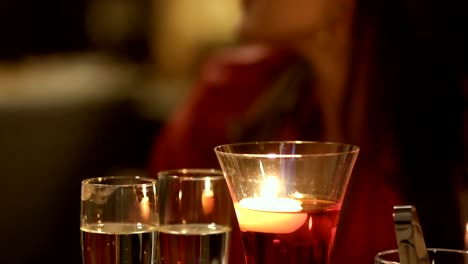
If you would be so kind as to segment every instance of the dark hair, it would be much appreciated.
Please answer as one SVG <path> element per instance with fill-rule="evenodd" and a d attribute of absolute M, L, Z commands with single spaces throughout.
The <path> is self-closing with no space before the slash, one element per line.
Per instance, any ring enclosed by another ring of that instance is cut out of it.
<path fill-rule="evenodd" d="M 363 126 L 360 130 L 364 135 L 366 142 L 351 142 L 362 146 L 362 155 L 369 151 L 369 158 L 378 159 L 386 147 L 398 154 L 394 156 L 400 166 L 387 180 L 398 186 L 406 196 L 407 202 L 415 204 L 418 209 L 423 226 L 427 231 L 428 245 L 441 247 L 462 248 L 463 242 L 456 185 L 464 171 L 463 166 L 464 137 L 463 128 L 464 116 L 463 79 L 466 78 L 467 36 L 464 28 L 466 4 L 461 1 L 407 0 L 360 0 L 355 10 L 353 58 L 350 66 L 352 70 L 350 80 L 351 86 L 348 92 L 349 97 L 366 96 Z M 355 116 L 345 116 L 344 122 L 354 122 Z M 363 74 L 366 81 L 362 83 Z"/>

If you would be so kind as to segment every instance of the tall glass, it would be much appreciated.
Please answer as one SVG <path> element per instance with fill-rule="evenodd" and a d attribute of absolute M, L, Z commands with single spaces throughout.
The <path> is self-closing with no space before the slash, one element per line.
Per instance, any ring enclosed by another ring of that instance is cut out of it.
<path fill-rule="evenodd" d="M 223 145 L 214 148 L 228 185 L 241 231 L 246 261 L 249 264 L 311 263 L 318 264 L 328 263 L 335 235 L 343 199 L 349 178 L 359 151 L 358 147 L 344 144 L 317 142 L 286 141 L 288 142 L 258 142 Z"/>
<path fill-rule="evenodd" d="M 441 249 L 439 248 L 428 248 L 428 253 L 431 264 L 468 264 L 468 250 Z M 394 250 L 390 250 L 379 252 L 375 257 L 375 264 L 399 264 L 399 255 L 397 249 L 392 249 Z"/>
<path fill-rule="evenodd" d="M 217 170 L 209 169 L 181 169 L 177 170 L 163 171 L 158 173 L 158 185 L 160 209 L 160 242 L 161 264 L 223 264 L 228 263 L 228 251 L 230 243 L 232 211 L 232 202 L 222 172 Z"/>
<path fill-rule="evenodd" d="M 157 242 L 158 214 L 156 185 L 156 180 L 136 176 L 134 177 L 103 177 L 87 179 L 82 181 L 81 194 L 81 239 L 83 264 L 150 264 L 157 263 L 158 255 Z"/>

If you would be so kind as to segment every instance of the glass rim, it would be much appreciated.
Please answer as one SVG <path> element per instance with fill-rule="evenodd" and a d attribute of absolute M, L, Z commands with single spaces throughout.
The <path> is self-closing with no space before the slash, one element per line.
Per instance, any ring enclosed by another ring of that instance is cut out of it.
<path fill-rule="evenodd" d="M 120 187 L 141 186 L 151 186 L 157 183 L 157 180 L 152 178 L 139 176 L 104 176 L 100 177 L 96 177 L 85 179 L 81 181 L 82 186 L 85 185 L 100 186 L 105 187 L 116 186 Z M 136 180 L 135 183 L 123 183 L 111 184 L 103 182 L 103 181 L 114 180 L 116 179 L 119 180 Z"/>
<path fill-rule="evenodd" d="M 177 179 L 187 181 L 205 181 L 207 177 L 211 180 L 225 180 L 224 175 L 222 171 L 218 169 L 210 168 L 182 168 L 180 169 L 174 169 L 159 171 L 157 174 L 159 180 L 159 177 L 167 179 Z"/>
<path fill-rule="evenodd" d="M 388 249 L 390 250 L 385 250 L 377 253 L 375 256 L 374 260 L 380 262 L 384 264 L 399 264 L 399 262 L 397 262 L 389 260 L 384 259 L 385 256 L 392 254 L 398 254 L 398 249 Z M 458 253 L 463 254 L 468 256 L 468 250 L 457 249 L 437 248 L 427 248 L 427 250 L 435 253 L 439 252 Z"/>
<path fill-rule="evenodd" d="M 358 146 L 350 144 L 334 142 L 326 141 L 312 141 L 290 140 L 285 141 L 253 141 L 249 142 L 235 143 L 219 145 L 214 148 L 214 151 L 218 154 L 230 156 L 246 157 L 259 158 L 292 158 L 311 157 L 328 156 L 332 156 L 350 154 L 354 154 L 358 153 L 360 149 Z M 259 145 L 281 145 L 279 144 L 298 145 L 309 145 L 336 146 L 340 146 L 347 147 L 351 150 L 343 151 L 334 151 L 319 153 L 293 154 L 289 154 L 267 153 L 264 154 L 252 153 L 230 152 L 223 150 L 227 148 L 252 145 L 250 146 Z"/>

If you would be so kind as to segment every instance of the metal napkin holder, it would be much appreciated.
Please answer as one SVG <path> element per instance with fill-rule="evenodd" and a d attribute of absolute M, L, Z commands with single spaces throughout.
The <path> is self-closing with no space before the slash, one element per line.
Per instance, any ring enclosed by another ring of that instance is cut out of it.
<path fill-rule="evenodd" d="M 395 231 L 398 247 L 398 251 L 400 260 L 400 264 L 430 264 L 430 260 L 428 254 L 419 220 L 414 206 L 410 205 L 400 205 L 398 206 L 394 206 L 394 215 L 393 213 Z"/>

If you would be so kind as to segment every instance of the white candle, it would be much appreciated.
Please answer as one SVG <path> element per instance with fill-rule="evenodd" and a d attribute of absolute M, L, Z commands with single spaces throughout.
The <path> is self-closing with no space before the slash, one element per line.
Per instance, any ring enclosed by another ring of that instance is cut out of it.
<path fill-rule="evenodd" d="M 149 218 L 150 213 L 150 209 L 149 198 L 146 196 L 144 196 L 141 201 L 140 204 L 140 209 L 142 217 L 144 220 L 148 220 Z"/>
<path fill-rule="evenodd" d="M 202 197 L 202 208 L 204 213 L 207 214 L 211 213 L 213 211 L 214 207 L 214 203 L 215 203 L 213 190 L 211 188 L 211 182 L 209 178 L 207 176 L 205 179 L 205 189 L 203 190 Z"/>
<path fill-rule="evenodd" d="M 260 168 L 262 172 L 262 176 L 264 180 L 259 197 L 249 198 L 245 198 L 234 204 L 235 209 L 241 231 L 249 231 L 267 233 L 291 233 L 295 231 L 303 225 L 307 218 L 307 213 L 301 213 L 302 209 L 301 203 L 297 200 L 288 198 L 282 198 L 278 197 L 281 184 L 277 177 L 272 176 L 266 177 L 261 163 Z"/>
<path fill-rule="evenodd" d="M 142 193 L 143 193 L 143 197 L 141 200 L 139 205 L 142 218 L 146 221 L 149 220 L 150 214 L 150 207 L 149 198 L 147 195 L 147 191 L 146 186 L 143 186 Z"/>
<path fill-rule="evenodd" d="M 307 218 L 307 213 L 299 213 L 302 209 L 299 201 L 293 199 L 287 198 L 268 197 L 268 198 L 259 197 L 257 198 L 247 198 L 243 199 L 238 203 L 234 204 L 240 228 L 243 231 L 248 231 L 268 233 L 291 233 L 295 231 L 303 225 Z"/>

